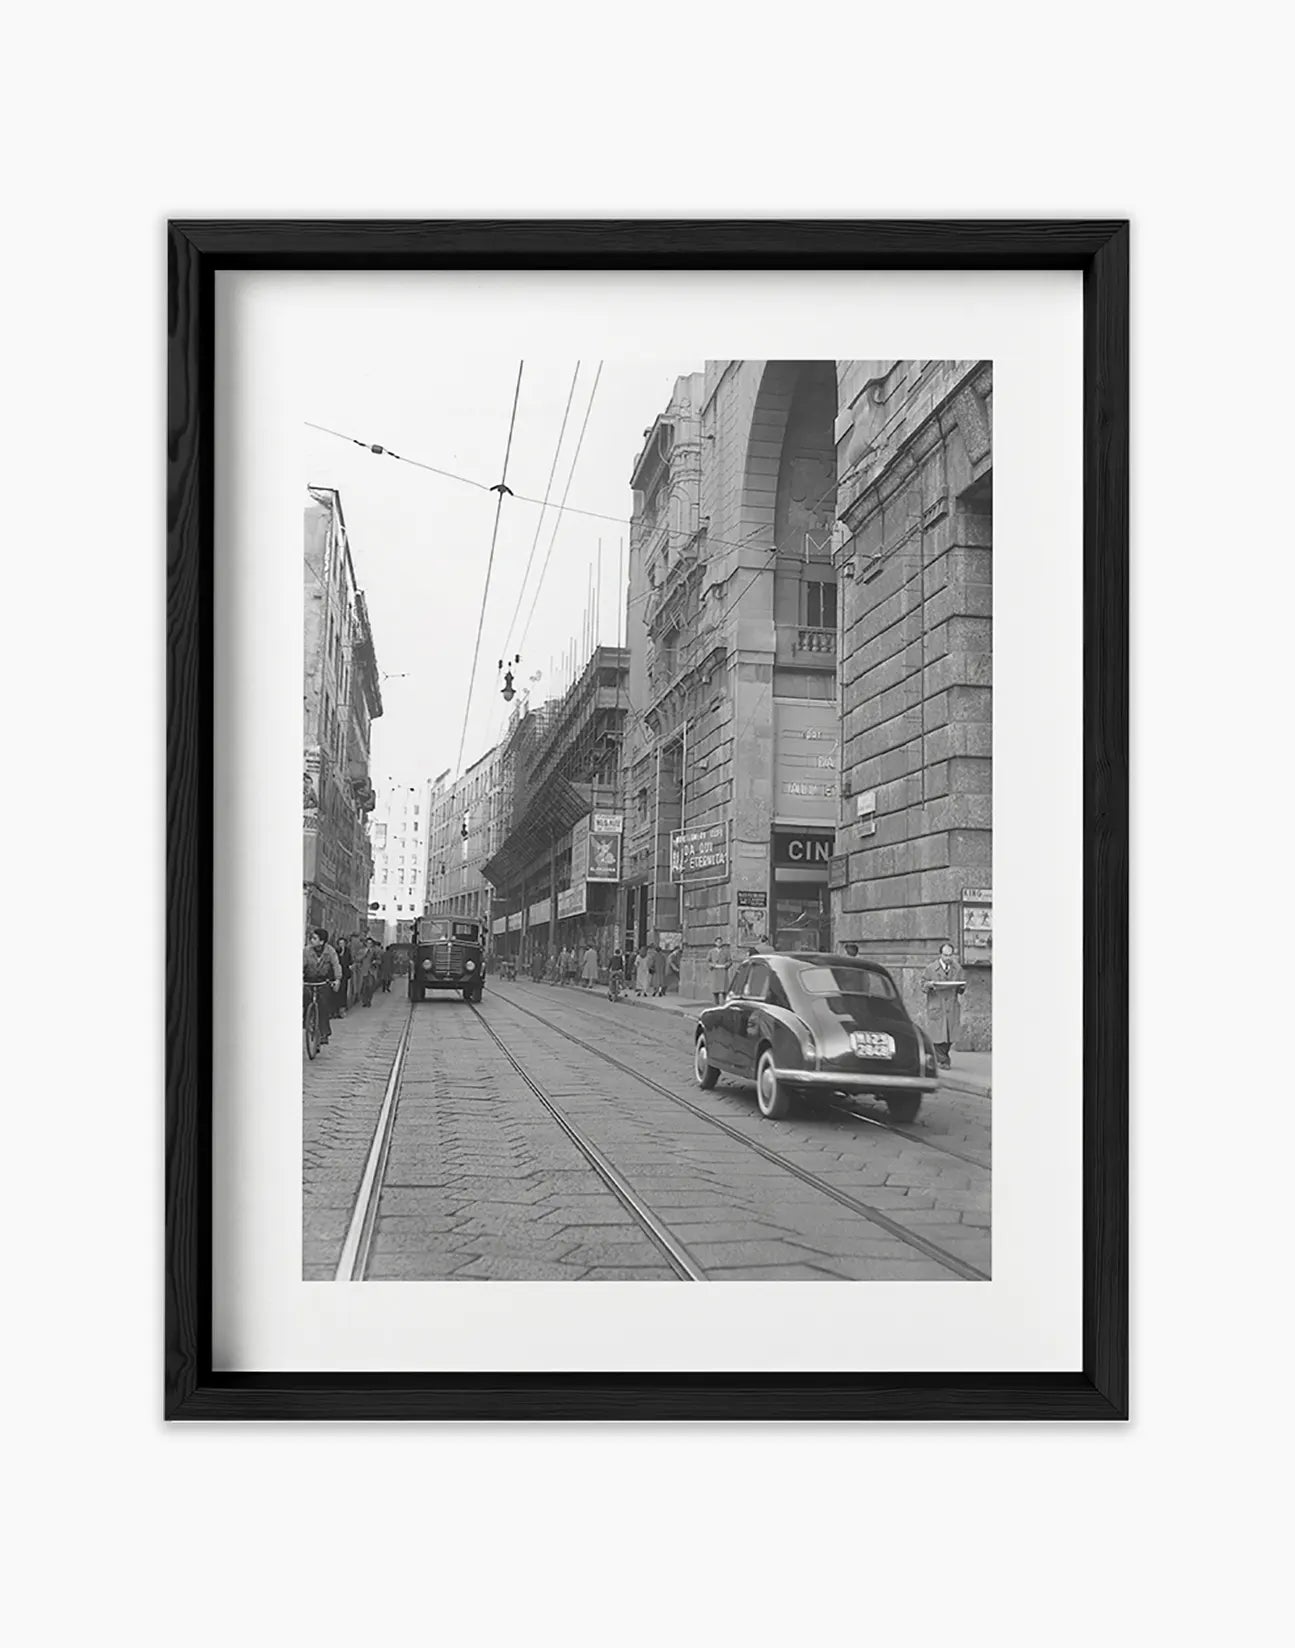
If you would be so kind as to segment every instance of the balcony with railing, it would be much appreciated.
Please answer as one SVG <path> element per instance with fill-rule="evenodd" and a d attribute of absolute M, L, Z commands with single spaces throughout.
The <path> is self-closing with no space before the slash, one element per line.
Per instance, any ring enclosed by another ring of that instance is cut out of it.
<path fill-rule="evenodd" d="M 782 665 L 792 665 L 802 668 L 830 668 L 835 666 L 837 650 L 837 633 L 835 629 L 816 626 L 779 624 L 777 635 L 777 662 Z"/>

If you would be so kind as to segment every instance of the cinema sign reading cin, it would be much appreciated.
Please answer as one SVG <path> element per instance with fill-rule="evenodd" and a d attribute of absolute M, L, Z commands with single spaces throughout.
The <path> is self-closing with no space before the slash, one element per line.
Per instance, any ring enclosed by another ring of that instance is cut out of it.
<path fill-rule="evenodd" d="M 835 832 L 819 831 L 776 831 L 773 856 L 775 865 L 794 868 L 825 867 L 830 865 L 834 848 Z"/>

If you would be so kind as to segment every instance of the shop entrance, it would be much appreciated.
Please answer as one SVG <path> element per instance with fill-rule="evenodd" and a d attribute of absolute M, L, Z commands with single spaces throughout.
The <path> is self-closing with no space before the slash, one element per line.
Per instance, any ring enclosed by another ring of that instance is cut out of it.
<path fill-rule="evenodd" d="M 834 844 L 833 830 L 774 827 L 772 845 L 772 939 L 775 949 L 784 952 L 824 951 L 831 949 L 831 922 L 829 888 L 829 870 Z"/>

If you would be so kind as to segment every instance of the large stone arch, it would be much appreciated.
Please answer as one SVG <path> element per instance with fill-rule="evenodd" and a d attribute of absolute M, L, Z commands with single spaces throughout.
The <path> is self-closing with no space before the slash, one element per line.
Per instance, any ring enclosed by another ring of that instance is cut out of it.
<path fill-rule="evenodd" d="M 829 360 L 766 361 L 755 396 L 747 437 L 739 514 L 741 540 L 783 552 L 798 550 L 805 530 L 830 530 L 833 517 L 836 462 L 834 428 L 837 405 L 837 363 Z"/>

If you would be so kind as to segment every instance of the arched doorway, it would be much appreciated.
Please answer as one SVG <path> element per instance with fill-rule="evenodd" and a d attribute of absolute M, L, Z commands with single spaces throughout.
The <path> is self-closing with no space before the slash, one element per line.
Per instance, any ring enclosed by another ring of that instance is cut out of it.
<path fill-rule="evenodd" d="M 759 580 L 757 611 L 772 620 L 774 651 L 767 677 L 769 751 L 764 849 L 768 868 L 768 936 L 779 949 L 826 949 L 831 943 L 829 869 L 839 808 L 838 627 L 837 580 L 831 557 L 837 478 L 835 435 L 838 399 L 836 362 L 807 360 L 765 362 L 755 397 L 747 443 L 742 499 L 742 538 L 768 556 L 769 576 Z"/>

